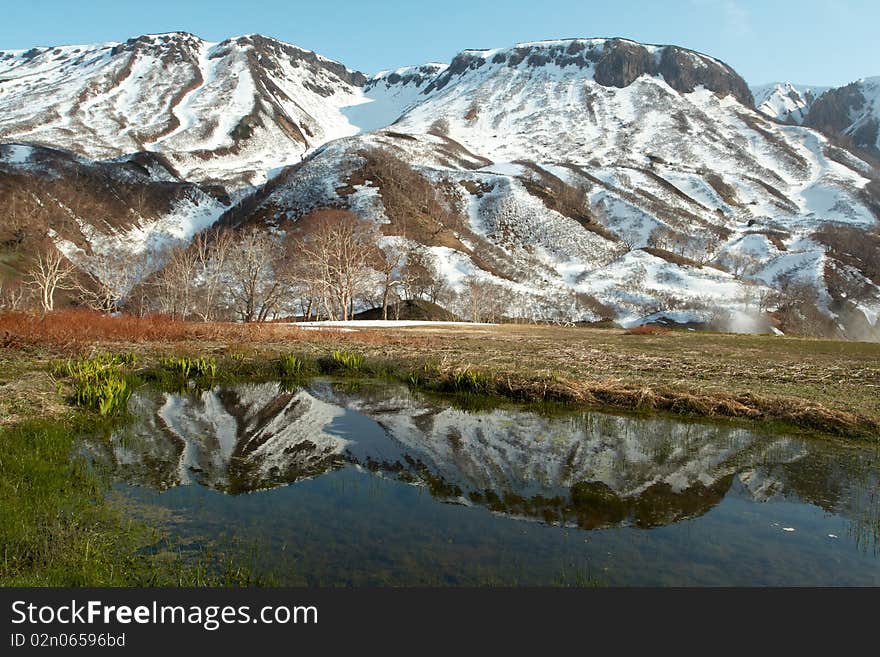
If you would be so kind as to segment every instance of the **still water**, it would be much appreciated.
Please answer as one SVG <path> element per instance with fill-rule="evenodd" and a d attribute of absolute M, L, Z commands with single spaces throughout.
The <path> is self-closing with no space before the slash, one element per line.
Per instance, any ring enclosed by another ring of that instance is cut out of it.
<path fill-rule="evenodd" d="M 629 417 L 592 412 L 541 414 L 510 407 L 474 411 L 388 383 L 343 384 L 320 380 L 293 389 L 277 383 L 239 384 L 180 394 L 146 390 L 131 398 L 132 422 L 88 446 L 96 458 L 112 468 L 128 507 L 160 524 L 170 543 L 194 549 L 215 548 L 245 550 L 258 569 L 270 573 L 280 585 L 880 585 L 880 448 L 871 445 L 799 438 L 728 425 L 686 422 L 665 417 Z"/>

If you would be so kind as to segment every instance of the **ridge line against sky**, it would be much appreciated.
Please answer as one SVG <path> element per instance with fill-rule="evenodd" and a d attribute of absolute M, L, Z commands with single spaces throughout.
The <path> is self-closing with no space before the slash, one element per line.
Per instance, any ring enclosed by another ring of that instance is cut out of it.
<path fill-rule="evenodd" d="M 751 84 L 790 81 L 823 86 L 838 86 L 860 78 L 880 75 L 880 50 L 876 45 L 877 27 L 880 23 L 880 3 L 875 0 L 801 0 L 797 5 L 777 0 L 700 0 L 607 2 L 561 0 L 539 3 L 529 0 L 452 0 L 419 6 L 411 2 L 336 0 L 332 3 L 294 0 L 151 0 L 147 2 L 124 0 L 31 0 L 24 2 L 2 0 L 4 19 L 0 25 L 0 50 L 123 40 L 143 34 L 186 31 L 212 42 L 243 34 L 259 33 L 312 50 L 368 74 L 431 61 L 447 62 L 461 50 L 506 47 L 522 42 L 562 38 L 621 37 L 647 43 L 679 45 L 711 55 L 730 65 Z"/>

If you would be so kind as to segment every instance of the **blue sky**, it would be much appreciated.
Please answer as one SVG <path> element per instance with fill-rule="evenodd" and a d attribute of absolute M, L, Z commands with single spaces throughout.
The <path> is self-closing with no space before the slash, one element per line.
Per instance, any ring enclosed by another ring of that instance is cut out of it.
<path fill-rule="evenodd" d="M 704 52 L 728 62 L 751 83 L 785 80 L 820 85 L 841 84 L 862 77 L 880 75 L 880 3 L 876 0 L 765 0 L 677 0 L 633 1 L 439 0 L 434 2 L 351 0 L 237 0 L 0 0 L 0 49 L 120 40 L 139 34 L 183 30 L 213 41 L 244 33 L 261 33 L 314 50 L 365 72 L 429 61 L 448 61 L 461 49 L 509 46 L 516 42 L 565 37 L 620 36 L 651 43 L 673 43 Z"/>

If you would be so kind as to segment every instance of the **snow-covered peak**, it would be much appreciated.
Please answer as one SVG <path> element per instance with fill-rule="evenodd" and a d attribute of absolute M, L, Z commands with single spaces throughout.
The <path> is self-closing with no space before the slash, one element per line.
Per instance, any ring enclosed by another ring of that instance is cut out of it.
<path fill-rule="evenodd" d="M 395 122 L 405 111 L 425 98 L 424 91 L 438 75 L 447 69 L 449 65 L 438 63 L 428 63 L 423 65 L 407 66 L 392 70 L 382 71 L 373 76 L 364 87 L 367 102 L 345 108 L 343 112 L 352 124 L 356 125 L 362 132 L 368 132 L 386 127 Z"/>
<path fill-rule="evenodd" d="M 848 143 L 880 160 L 880 77 L 867 77 L 838 88 L 830 89 L 816 99 L 804 120 L 804 124 L 840 138 Z"/>
<path fill-rule="evenodd" d="M 790 82 L 776 82 L 768 84 L 753 86 L 752 91 L 755 101 L 756 108 L 765 115 L 786 123 L 802 124 L 813 102 L 830 87 L 792 83 Z"/>
<path fill-rule="evenodd" d="M 0 52 L 0 140 L 28 142 L 66 148 L 90 158 L 109 158 L 144 150 L 164 153 L 184 176 L 200 181 L 217 180 L 231 185 L 261 182 L 269 170 L 298 161 L 304 153 L 332 139 L 358 132 L 339 109 L 365 101 L 362 90 L 366 77 L 316 53 L 260 35 L 246 35 L 212 44 L 186 32 L 138 36 L 121 43 L 36 48 L 26 51 Z"/>
<path fill-rule="evenodd" d="M 448 68 L 448 64 L 435 62 L 431 62 L 421 65 L 410 65 L 391 70 L 380 71 L 370 78 L 365 87 L 367 90 L 384 84 L 388 87 L 395 85 L 410 86 L 408 85 L 420 86 Z"/>

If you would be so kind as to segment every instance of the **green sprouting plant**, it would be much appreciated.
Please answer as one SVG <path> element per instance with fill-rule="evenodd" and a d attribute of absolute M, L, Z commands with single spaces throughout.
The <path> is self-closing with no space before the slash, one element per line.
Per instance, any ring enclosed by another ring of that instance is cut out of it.
<path fill-rule="evenodd" d="M 453 372 L 451 382 L 453 389 L 457 392 L 473 393 L 480 392 L 487 392 L 490 388 L 492 382 L 490 377 L 484 373 L 479 371 L 466 369 Z"/>
<path fill-rule="evenodd" d="M 196 361 L 196 370 L 198 375 L 207 376 L 213 378 L 217 377 L 218 367 L 215 359 L 211 358 L 210 359 L 200 358 Z"/>
<path fill-rule="evenodd" d="M 161 362 L 162 367 L 166 370 L 181 376 L 186 379 L 199 376 L 215 378 L 218 371 L 218 367 L 215 359 L 200 357 L 195 359 L 187 357 L 173 357 L 163 359 Z"/>
<path fill-rule="evenodd" d="M 96 411 L 102 416 L 115 415 L 125 411 L 132 393 L 132 386 L 128 378 L 120 372 L 110 371 L 104 375 L 97 378 L 88 378 L 74 379 L 74 400 L 76 405 Z"/>
<path fill-rule="evenodd" d="M 412 387 L 419 387 L 427 385 L 436 380 L 441 373 L 438 365 L 432 361 L 426 361 L 421 367 L 405 372 L 405 381 Z"/>
<path fill-rule="evenodd" d="M 162 368 L 170 372 L 181 375 L 185 378 L 189 377 L 191 365 L 190 360 L 186 358 L 178 358 L 173 357 L 169 358 L 163 358 L 161 361 Z"/>
<path fill-rule="evenodd" d="M 280 357 L 278 363 L 279 372 L 282 377 L 289 378 L 298 376 L 302 374 L 304 370 L 304 362 L 292 354 L 287 354 Z"/>
<path fill-rule="evenodd" d="M 132 366 L 137 362 L 134 354 L 102 354 L 88 359 L 73 359 L 53 364 L 52 371 L 55 376 L 70 379 L 73 389 L 73 402 L 77 405 L 97 412 L 103 416 L 114 415 L 126 411 L 133 387 L 130 378 L 123 372 L 123 368 Z"/>
<path fill-rule="evenodd" d="M 341 350 L 337 350 L 331 353 L 332 362 L 336 365 L 337 368 L 353 371 L 359 371 L 363 367 L 365 360 L 363 354 Z"/>
<path fill-rule="evenodd" d="M 133 368 L 137 362 L 136 354 L 131 353 L 123 354 L 99 354 L 87 359 L 68 359 L 64 361 L 57 361 L 52 363 L 50 369 L 55 376 L 62 377 L 83 377 L 96 376 L 103 371 L 123 367 Z"/>

